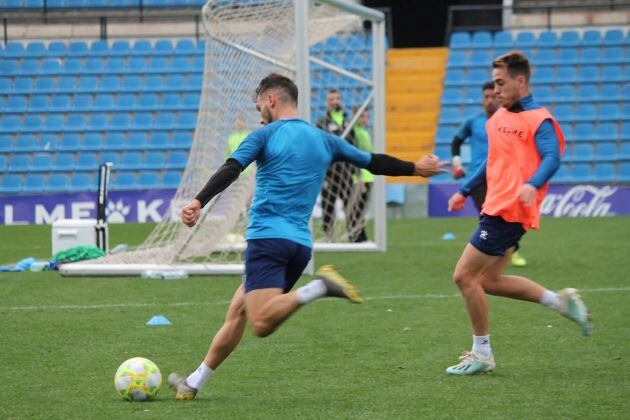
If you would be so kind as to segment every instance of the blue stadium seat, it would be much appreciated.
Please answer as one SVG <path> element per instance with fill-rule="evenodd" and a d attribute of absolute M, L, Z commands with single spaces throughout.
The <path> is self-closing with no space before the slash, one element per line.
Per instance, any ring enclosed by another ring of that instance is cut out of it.
<path fill-rule="evenodd" d="M 184 75 L 178 74 L 169 74 L 167 76 L 164 90 L 171 91 L 180 92 L 182 86 L 186 86 L 186 81 Z"/>
<path fill-rule="evenodd" d="M 36 172 L 49 172 L 52 167 L 52 159 L 50 154 L 34 154 L 32 160 L 31 167 L 31 171 Z"/>
<path fill-rule="evenodd" d="M 2 154 L 6 154 L 10 153 L 14 151 L 14 142 L 12 137 L 7 135 L 0 135 L 0 156 L 2 156 Z"/>
<path fill-rule="evenodd" d="M 120 94 L 118 98 L 115 109 L 118 111 L 132 111 L 136 110 L 136 94 Z"/>
<path fill-rule="evenodd" d="M 63 71 L 60 61 L 57 59 L 51 59 L 53 60 L 47 59 L 49 60 L 44 60 L 40 67 L 35 71 L 40 75 L 49 75 L 53 76 L 61 74 Z"/>
<path fill-rule="evenodd" d="M 469 33 L 465 32 L 455 32 L 451 34 L 450 42 L 449 46 L 453 49 L 466 49 L 471 47 L 471 41 Z"/>
<path fill-rule="evenodd" d="M 16 76 L 20 74 L 20 72 L 17 65 L 17 60 L 4 59 L 3 61 L 0 61 L 0 74 L 1 74 L 6 77 L 7 76 Z"/>
<path fill-rule="evenodd" d="M 580 44 L 580 37 L 578 31 L 565 31 L 561 33 L 559 41 L 559 45 L 561 48 L 574 47 L 578 47 Z"/>
<path fill-rule="evenodd" d="M 19 73 L 24 76 L 33 76 L 39 74 L 39 61 L 36 59 L 24 59 L 21 63 L 18 68 Z"/>
<path fill-rule="evenodd" d="M 102 138 L 101 134 L 95 133 L 86 133 L 81 144 L 81 151 L 99 151 L 103 149 L 102 142 Z"/>
<path fill-rule="evenodd" d="M 20 118 L 15 116 L 4 116 L 0 118 L 0 132 L 7 133 L 17 133 L 20 129 Z"/>
<path fill-rule="evenodd" d="M 76 93 L 77 89 L 77 78 L 73 76 L 61 76 L 58 80 L 55 92 L 60 93 Z"/>
<path fill-rule="evenodd" d="M 95 171 L 98 167 L 97 159 L 95 153 L 81 153 L 76 157 L 75 168 L 77 170 L 85 170 L 90 171 L 94 170 Z"/>
<path fill-rule="evenodd" d="M 510 49 L 514 46 L 514 41 L 511 32 L 503 31 L 499 31 L 494 34 L 493 48 L 497 48 L 506 49 Z"/>
<path fill-rule="evenodd" d="M 556 76 L 556 83 L 573 83 L 577 82 L 577 72 L 575 66 L 569 66 L 571 67 L 564 66 L 566 67 L 559 67 Z"/>
<path fill-rule="evenodd" d="M 595 106 L 592 104 L 579 104 L 576 108 L 574 114 L 573 121 L 597 121 L 597 112 Z"/>
<path fill-rule="evenodd" d="M 595 161 L 604 162 L 612 162 L 618 160 L 616 144 L 612 143 L 600 143 L 595 146 L 594 159 Z"/>
<path fill-rule="evenodd" d="M 53 42 L 51 42 L 48 46 L 48 50 L 46 55 L 49 57 L 56 57 L 61 58 L 66 57 L 68 53 L 68 49 L 66 43 L 57 41 Z"/>
<path fill-rule="evenodd" d="M 541 104 L 547 104 L 551 103 L 554 99 L 553 92 L 550 86 L 541 86 L 536 89 L 536 90 L 534 94 L 535 101 Z"/>
<path fill-rule="evenodd" d="M 134 57 L 129 61 L 127 62 L 126 71 L 129 74 L 146 74 L 148 68 L 147 61 L 145 57 Z"/>
<path fill-rule="evenodd" d="M 547 65 L 545 66 L 554 65 L 558 62 L 558 55 L 556 51 L 552 49 L 540 49 L 536 57 L 533 61 L 537 66 Z M 537 73 L 535 69 L 533 73 Z"/>
<path fill-rule="evenodd" d="M 71 152 L 79 150 L 81 146 L 81 140 L 78 134 L 62 134 L 59 145 L 58 150 Z"/>
<path fill-rule="evenodd" d="M 586 30 L 583 34 L 581 45 L 584 47 L 596 47 L 600 46 L 602 42 L 602 38 L 600 30 Z"/>
<path fill-rule="evenodd" d="M 52 170 L 55 171 L 60 171 L 62 172 L 71 171 L 75 168 L 73 154 L 71 153 L 58 153 L 53 163 Z"/>
<path fill-rule="evenodd" d="M 7 166 L 8 168 L 7 161 L 7 157 L 3 155 L 0 155 L 0 173 L 3 173 L 7 171 Z"/>
<path fill-rule="evenodd" d="M 552 67 L 538 67 L 532 74 L 532 84 L 552 84 L 555 80 L 555 76 L 554 71 Z"/>
<path fill-rule="evenodd" d="M 576 96 L 575 91 L 572 85 L 558 85 L 554 92 L 554 102 L 559 103 L 564 102 L 568 102 L 570 103 L 576 101 Z"/>
<path fill-rule="evenodd" d="M 114 41 L 111 47 L 109 56 L 130 56 L 131 54 L 131 49 L 130 45 L 128 41 L 118 40 L 120 41 Z"/>
<path fill-rule="evenodd" d="M 165 165 L 165 160 L 163 152 L 150 152 L 146 154 L 143 164 L 143 169 L 152 169 L 159 170 L 164 169 Z"/>
<path fill-rule="evenodd" d="M 150 63 L 148 67 L 148 72 L 162 74 L 168 71 L 169 65 L 168 58 L 163 56 L 155 56 L 151 58 Z"/>
<path fill-rule="evenodd" d="M 580 64 L 585 65 L 593 65 L 602 63 L 604 59 L 601 54 L 599 48 L 586 48 L 581 51 L 580 57 Z"/>
<path fill-rule="evenodd" d="M 105 67 L 103 58 L 88 58 L 85 63 L 84 72 L 88 74 L 103 74 Z"/>
<path fill-rule="evenodd" d="M 593 180 L 596 182 L 614 182 L 615 178 L 615 168 L 614 164 L 610 163 L 600 163 L 595 165 L 593 176 Z"/>
<path fill-rule="evenodd" d="M 142 189 L 155 189 L 159 187 L 158 176 L 156 172 L 141 172 L 138 179 L 138 187 Z"/>
<path fill-rule="evenodd" d="M 132 50 L 132 54 L 134 57 L 143 56 L 147 56 L 152 55 L 152 47 L 150 42 L 145 40 L 139 40 L 134 43 Z"/>
<path fill-rule="evenodd" d="M 102 150 L 106 150 L 119 151 L 123 150 L 125 143 L 125 138 L 124 134 L 120 133 L 113 133 L 107 133 L 104 141 L 102 146 Z"/>
<path fill-rule="evenodd" d="M 38 151 L 56 151 L 58 147 L 58 139 L 57 135 L 51 134 L 42 134 L 38 141 Z"/>
<path fill-rule="evenodd" d="M 32 113 L 43 113 L 48 111 L 50 106 L 48 96 L 44 95 L 35 95 L 30 97 L 29 106 L 28 110 Z"/>
<path fill-rule="evenodd" d="M 200 98 L 201 95 L 197 93 L 186 93 L 188 94 L 184 94 L 182 104 L 183 109 L 192 110 L 197 111 L 199 108 L 201 97 Z"/>
<path fill-rule="evenodd" d="M 150 75 L 145 78 L 142 88 L 142 91 L 147 92 L 160 92 L 164 90 L 163 81 L 163 77 L 160 73 L 159 75 Z"/>
<path fill-rule="evenodd" d="M 117 174 L 112 183 L 112 189 L 117 190 L 131 190 L 136 188 L 136 174 L 129 172 L 123 172 Z"/>
<path fill-rule="evenodd" d="M 159 130 L 170 130 L 174 128 L 175 124 L 174 114 L 167 112 L 161 112 L 157 114 L 155 122 L 155 128 Z"/>
<path fill-rule="evenodd" d="M 600 61 L 603 64 L 609 65 L 610 64 L 622 64 L 627 62 L 628 60 L 627 56 L 620 47 L 609 47 L 604 49 L 603 54 L 601 54 Z"/>
<path fill-rule="evenodd" d="M 459 108 L 457 107 L 443 107 L 440 112 L 439 123 L 442 124 L 458 124 L 462 122 L 463 116 Z"/>
<path fill-rule="evenodd" d="M 153 111 L 158 109 L 159 105 L 158 98 L 156 94 L 148 93 L 140 95 L 137 108 L 141 110 L 148 111 Z"/>
<path fill-rule="evenodd" d="M 528 48 L 532 48 L 536 46 L 536 40 L 534 34 L 531 32 L 524 31 L 519 33 L 516 37 L 514 45 L 518 49 Z"/>
<path fill-rule="evenodd" d="M 68 191 L 69 187 L 69 183 L 68 176 L 64 174 L 53 173 L 48 176 L 46 190 L 50 192 L 59 192 Z"/>
<path fill-rule="evenodd" d="M 192 145 L 193 139 L 192 135 L 190 131 L 178 131 L 173 134 L 172 141 L 169 148 L 176 149 L 189 150 Z"/>
<path fill-rule="evenodd" d="M 46 49 L 45 45 L 41 42 L 30 42 L 27 47 L 24 54 L 25 57 L 37 58 L 41 58 L 46 56 Z"/>
<path fill-rule="evenodd" d="M 37 115 L 28 115 L 22 120 L 22 125 L 20 129 L 21 132 L 38 132 L 42 130 L 42 119 Z M 48 119 L 56 117 L 61 117 L 48 114 L 47 121 L 48 123 Z"/>
<path fill-rule="evenodd" d="M 188 78 L 186 84 L 186 89 L 190 91 L 200 92 L 201 90 L 203 79 L 203 75 L 199 74 L 191 74 Z"/>
<path fill-rule="evenodd" d="M 0 80 L 0 94 L 9 94 L 11 91 L 11 80 L 7 78 L 3 78 L 1 79 Z"/>
<path fill-rule="evenodd" d="M 617 129 L 617 125 L 615 121 L 614 123 L 600 123 L 597 129 L 596 139 L 600 141 L 616 141 L 619 137 Z"/>
<path fill-rule="evenodd" d="M 124 92 L 137 92 L 141 90 L 142 86 L 142 82 L 140 76 L 131 75 L 133 76 L 125 76 L 120 90 Z M 180 88 L 181 90 L 181 85 Z"/>
<path fill-rule="evenodd" d="M 148 148 L 147 137 L 146 133 L 142 132 L 133 132 L 129 133 L 125 141 L 124 150 L 145 150 Z"/>
<path fill-rule="evenodd" d="M 593 146 L 590 144 L 576 144 L 573 148 L 571 155 L 569 157 L 569 161 L 574 162 L 590 162 L 594 160 Z"/>
<path fill-rule="evenodd" d="M 115 93 L 120 91 L 120 78 L 117 76 L 105 76 L 101 81 L 99 86 L 98 91 L 104 93 Z"/>
<path fill-rule="evenodd" d="M 4 108 L 4 113 L 22 113 L 26 112 L 27 108 L 27 102 L 25 96 L 9 96 Z"/>
<path fill-rule="evenodd" d="M 142 157 L 141 153 L 137 152 L 125 152 L 120 163 L 117 167 L 117 169 L 124 170 L 140 170 L 142 167 Z"/>
<path fill-rule="evenodd" d="M 598 82 L 600 79 L 599 67 L 595 66 L 582 66 L 578 74 L 578 82 L 583 83 L 591 83 Z"/>
<path fill-rule="evenodd" d="M 70 58 L 65 61 L 62 72 L 67 75 L 80 75 L 84 73 L 84 69 L 82 60 L 78 58 Z"/>
<path fill-rule="evenodd" d="M 169 73 L 188 73 L 190 70 L 190 61 L 188 57 L 175 57 L 170 64 L 169 69 Z"/>
<path fill-rule="evenodd" d="M 105 73 L 111 75 L 118 74 L 122 74 L 126 73 L 126 66 L 124 58 L 114 57 L 110 57 L 105 67 Z"/>
<path fill-rule="evenodd" d="M 619 46 L 624 44 L 624 35 L 622 30 L 616 29 L 611 29 L 606 32 L 602 41 L 602 44 L 606 46 Z"/>
<path fill-rule="evenodd" d="M 546 31 L 541 33 L 540 34 L 538 40 L 538 47 L 542 49 L 543 48 L 556 48 L 558 45 L 558 38 L 556 33 L 552 31 Z"/>
<path fill-rule="evenodd" d="M 614 84 L 603 84 L 598 96 L 597 100 L 601 102 L 616 102 L 626 100 L 624 97 L 625 93 L 620 91 L 618 85 Z M 630 84 L 627 90 L 630 94 Z"/>
<path fill-rule="evenodd" d="M 626 141 L 630 142 L 630 123 L 624 122 L 621 127 L 621 135 L 620 137 L 622 141 Z"/>
<path fill-rule="evenodd" d="M 36 79 L 35 84 L 33 91 L 34 92 L 42 94 L 56 92 L 58 88 L 56 87 L 55 79 L 51 77 L 41 76 Z"/>
<path fill-rule="evenodd" d="M 181 103 L 179 94 L 166 94 L 162 96 L 162 102 L 159 109 L 166 110 L 178 110 L 183 109 L 183 105 Z"/>
<path fill-rule="evenodd" d="M 202 72 L 203 74 L 205 64 L 204 57 L 195 57 L 192 63 L 191 67 L 191 71 L 199 73 L 200 77 Z"/>
<path fill-rule="evenodd" d="M 579 63 L 579 59 L 578 50 L 574 48 L 564 48 L 560 49 L 558 57 L 558 64 L 562 66 L 566 66 Z"/>
<path fill-rule="evenodd" d="M 170 171 L 166 171 L 168 172 L 164 172 L 162 179 L 162 186 L 165 188 L 176 188 L 178 187 L 181 180 L 181 174 L 178 172 Z"/>
<path fill-rule="evenodd" d="M 158 40 L 155 44 L 154 48 L 153 49 L 153 55 L 165 55 L 163 56 L 173 55 L 173 46 L 170 40 L 166 40 L 162 39 L 164 40 Z"/>
<path fill-rule="evenodd" d="M 11 193 L 17 193 L 22 192 L 23 187 L 22 183 L 22 179 L 20 175 L 6 175 L 6 174 L 2 177 L 2 181 L 0 183 L 0 193 L 10 194 Z"/>
<path fill-rule="evenodd" d="M 30 171 L 31 167 L 31 160 L 29 155 L 13 155 L 9 161 L 8 170 L 10 172 L 26 172 Z"/>
<path fill-rule="evenodd" d="M 577 100 L 580 102 L 593 102 L 598 101 L 599 94 L 597 86 L 593 84 L 589 84 L 585 85 L 579 85 L 577 92 Z"/>
<path fill-rule="evenodd" d="M 601 81 L 603 83 L 616 83 L 624 80 L 624 77 L 622 73 L 622 69 L 620 65 L 605 65 L 603 68 L 603 73 Z"/>
<path fill-rule="evenodd" d="M 617 181 L 622 182 L 630 182 L 630 163 L 623 163 L 619 165 L 619 166 L 617 174 Z"/>
<path fill-rule="evenodd" d="M 470 59 L 464 64 L 465 66 L 469 65 L 473 67 L 482 67 L 487 68 L 489 64 L 492 60 L 488 51 L 486 50 L 479 49 L 475 50 L 471 53 Z"/>
<path fill-rule="evenodd" d="M 7 58 L 21 58 L 25 55 L 25 51 L 24 46 L 22 43 L 16 42 L 9 42 L 6 46 L 4 53 L 4 57 Z"/>
<path fill-rule="evenodd" d="M 196 49 L 194 44 L 192 40 L 188 39 L 182 39 L 178 40 L 175 48 L 173 52 L 174 55 L 181 55 L 190 56 L 195 54 Z"/>
<path fill-rule="evenodd" d="M 33 92 L 33 83 L 31 78 L 25 78 L 19 77 L 14 80 L 12 92 L 15 94 L 27 94 Z"/>
<path fill-rule="evenodd" d="M 630 143 L 626 142 L 627 143 L 622 143 L 619 150 L 618 157 L 619 160 L 623 160 L 625 161 L 630 160 Z"/>
<path fill-rule="evenodd" d="M 96 98 L 93 109 L 97 112 L 104 112 L 113 111 L 117 109 L 114 100 L 114 96 L 111 94 L 98 94 Z"/>
<path fill-rule="evenodd" d="M 619 108 L 616 104 L 608 103 L 600 105 L 599 114 L 599 121 L 616 121 L 621 119 L 622 115 Z"/>
<path fill-rule="evenodd" d="M 626 121 L 630 120 L 630 103 L 626 102 L 622 104 L 621 118 Z"/>
<path fill-rule="evenodd" d="M 71 108 L 71 103 L 69 95 L 54 95 L 50 103 L 50 112 L 68 112 Z"/>
<path fill-rule="evenodd" d="M 117 113 L 113 114 L 110 122 L 110 130 L 120 130 L 124 131 L 128 130 L 132 127 L 130 115 L 127 113 Z"/>
<path fill-rule="evenodd" d="M 86 173 L 73 173 L 70 178 L 69 189 L 71 191 L 90 191 L 96 189 L 96 186 L 90 175 Z"/>
<path fill-rule="evenodd" d="M 68 55 L 72 57 L 84 57 L 88 55 L 89 53 L 89 49 L 87 45 L 87 43 L 80 41 L 73 41 L 75 42 L 71 42 L 69 46 Z"/>
<path fill-rule="evenodd" d="M 98 40 L 99 41 L 95 41 L 90 45 L 89 56 L 96 57 L 105 57 L 110 55 L 109 47 L 106 41 Z"/>
<path fill-rule="evenodd" d="M 37 150 L 37 145 L 36 140 L 34 135 L 19 135 L 15 142 L 15 149 L 11 152 L 18 152 L 22 153 L 27 152 L 33 152 Z"/>
<path fill-rule="evenodd" d="M 571 179 L 570 177 L 571 182 L 580 183 L 587 182 L 592 179 L 592 170 L 589 164 L 579 163 L 581 164 L 573 164 L 571 171 Z"/>
<path fill-rule="evenodd" d="M 24 183 L 23 190 L 26 193 L 42 192 L 45 191 L 46 185 L 44 177 L 42 174 L 28 174 L 25 179 Z"/>
<path fill-rule="evenodd" d="M 566 164 L 561 164 L 561 165 L 553 176 L 551 180 L 551 182 L 555 183 L 559 183 L 566 182 L 570 180 L 570 173 L 568 169 Z"/>
<path fill-rule="evenodd" d="M 87 125 L 84 114 L 75 114 L 73 115 L 69 115 L 67 119 L 65 127 L 65 131 L 82 132 L 86 129 Z"/>
<path fill-rule="evenodd" d="M 153 150 L 165 150 L 169 148 L 168 134 L 164 132 L 153 132 L 151 136 L 148 141 L 148 149 Z"/>
<path fill-rule="evenodd" d="M 107 114 L 100 114 L 94 113 L 90 115 L 89 130 L 94 131 L 105 131 L 109 129 L 109 118 Z"/>
<path fill-rule="evenodd" d="M 117 152 L 106 152 L 102 154 L 101 154 L 99 158 L 98 159 L 98 164 L 111 163 L 113 164 L 116 169 L 120 163 L 120 154 Z"/>
<path fill-rule="evenodd" d="M 139 113 L 135 113 L 133 122 L 132 127 L 133 130 L 149 131 L 153 129 L 154 122 L 153 121 L 153 115 L 149 112 L 141 112 Z"/>
<path fill-rule="evenodd" d="M 88 112 L 92 111 L 94 106 L 92 96 L 85 94 L 75 95 L 71 108 L 73 112 Z"/>
<path fill-rule="evenodd" d="M 97 77 L 93 76 L 82 76 L 79 80 L 77 90 L 80 93 L 96 93 L 98 90 L 98 81 Z"/>
<path fill-rule="evenodd" d="M 556 105 L 554 108 L 553 113 L 556 118 L 560 123 L 565 123 L 574 121 L 573 111 L 573 107 L 570 105 Z"/>
<path fill-rule="evenodd" d="M 175 128 L 182 130 L 187 130 L 189 129 L 194 130 L 196 126 L 197 116 L 196 112 L 181 112 L 176 119 Z"/>
<path fill-rule="evenodd" d="M 168 156 L 166 164 L 166 169 L 184 169 L 186 165 L 188 158 L 188 152 L 171 152 Z"/>

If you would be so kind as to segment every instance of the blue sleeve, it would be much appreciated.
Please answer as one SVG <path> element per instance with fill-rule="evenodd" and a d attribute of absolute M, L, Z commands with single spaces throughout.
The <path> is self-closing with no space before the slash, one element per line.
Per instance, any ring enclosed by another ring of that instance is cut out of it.
<path fill-rule="evenodd" d="M 471 191 L 481 184 L 481 183 L 485 182 L 486 176 L 486 169 L 487 159 L 484 159 L 483 163 L 479 166 L 477 170 L 473 175 L 459 190 L 460 193 L 466 197 L 470 195 Z"/>
<path fill-rule="evenodd" d="M 471 129 L 473 118 L 474 117 L 468 117 L 462 124 L 459 129 L 454 136 L 464 141 L 470 136 L 472 132 Z"/>
<path fill-rule="evenodd" d="M 341 138 L 325 132 L 323 132 L 332 149 L 333 161 L 344 161 L 349 162 L 359 167 L 364 168 L 371 162 L 371 154 L 361 150 L 351 144 L 345 140 Z"/>
<path fill-rule="evenodd" d="M 270 133 L 270 130 L 265 129 L 268 127 L 264 127 L 251 133 L 246 137 L 232 154 L 230 158 L 234 159 L 239 162 L 244 169 L 257 159 L 264 148 Z"/>
<path fill-rule="evenodd" d="M 538 151 L 542 158 L 541 163 L 537 170 L 527 183 L 538 189 L 548 182 L 560 166 L 559 142 L 555 130 L 553 123 L 549 120 L 545 120 L 538 129 L 535 135 L 535 140 Z"/>

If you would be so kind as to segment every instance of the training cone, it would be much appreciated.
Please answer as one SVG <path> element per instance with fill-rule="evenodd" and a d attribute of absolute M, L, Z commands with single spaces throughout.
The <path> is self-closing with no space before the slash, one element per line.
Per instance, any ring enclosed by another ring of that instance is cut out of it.
<path fill-rule="evenodd" d="M 445 240 L 453 240 L 455 239 L 455 235 L 452 233 L 445 233 L 442 239 Z"/>
<path fill-rule="evenodd" d="M 146 324 L 147 325 L 154 325 L 152 326 L 159 325 L 171 325 L 172 323 L 165 317 L 160 315 L 156 315 L 151 318 Z"/>

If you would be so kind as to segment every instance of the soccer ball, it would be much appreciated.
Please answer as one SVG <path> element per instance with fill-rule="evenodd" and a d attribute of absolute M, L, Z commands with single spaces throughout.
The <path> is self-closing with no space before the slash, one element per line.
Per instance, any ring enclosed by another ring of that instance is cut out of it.
<path fill-rule="evenodd" d="M 157 365 L 148 359 L 140 357 L 134 357 L 122 363 L 116 372 L 114 379 L 114 383 L 117 394 L 126 400 L 135 401 L 143 401 L 153 399 L 159 391 L 162 381 L 162 375 Z"/>

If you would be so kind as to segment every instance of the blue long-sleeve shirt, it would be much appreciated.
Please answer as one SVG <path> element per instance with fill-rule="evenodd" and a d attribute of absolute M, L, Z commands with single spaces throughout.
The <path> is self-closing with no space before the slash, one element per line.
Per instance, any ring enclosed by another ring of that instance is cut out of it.
<path fill-rule="evenodd" d="M 534 138 L 538 152 L 542 158 L 541 163 L 537 170 L 527 182 L 527 183 L 538 189 L 548 182 L 560 166 L 560 161 L 559 140 L 555 132 L 554 126 L 551 120 L 547 119 L 540 126 L 536 132 Z M 465 196 L 468 196 L 472 190 L 485 181 L 487 158 L 478 168 L 472 177 L 460 188 L 459 192 Z M 519 112 L 541 108 L 541 106 L 535 102 L 530 94 L 516 102 L 512 107 L 507 110 L 510 112 Z"/>

